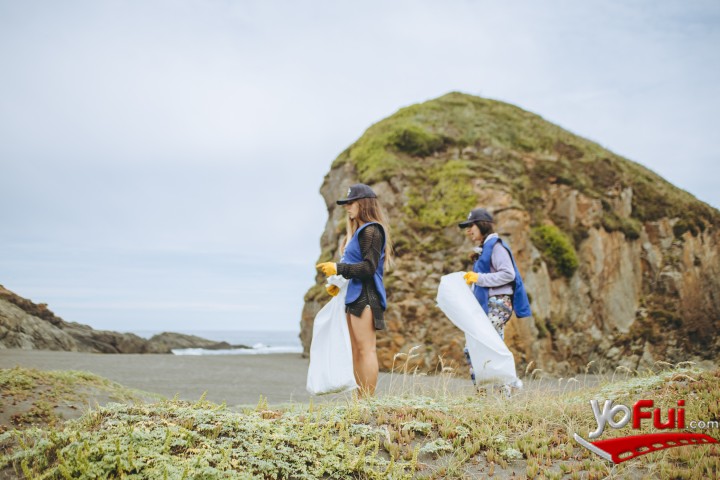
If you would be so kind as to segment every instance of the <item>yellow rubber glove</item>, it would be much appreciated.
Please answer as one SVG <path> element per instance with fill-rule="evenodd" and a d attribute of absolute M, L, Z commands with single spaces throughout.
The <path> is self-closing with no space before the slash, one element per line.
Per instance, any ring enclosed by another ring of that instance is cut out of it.
<path fill-rule="evenodd" d="M 329 276 L 337 274 L 337 268 L 335 263 L 331 262 L 326 262 L 316 265 L 316 268 L 322 271 L 324 275 Z"/>
<path fill-rule="evenodd" d="M 470 285 L 474 284 L 478 281 L 479 277 L 479 274 L 475 272 L 466 272 L 463 276 L 463 277 L 468 285 Z"/>
<path fill-rule="evenodd" d="M 340 289 L 338 286 L 334 285 L 328 285 L 326 286 L 326 290 L 332 297 L 337 296 L 340 290 Z"/>

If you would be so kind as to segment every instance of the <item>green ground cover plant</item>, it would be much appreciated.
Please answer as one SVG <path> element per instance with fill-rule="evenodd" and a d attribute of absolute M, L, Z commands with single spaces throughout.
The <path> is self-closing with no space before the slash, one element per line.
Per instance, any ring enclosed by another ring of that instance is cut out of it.
<path fill-rule="evenodd" d="M 720 466 L 720 450 L 716 445 L 673 448 L 614 466 L 574 443 L 573 432 L 586 436 L 595 426 L 588 400 L 610 398 L 629 405 L 640 398 L 652 398 L 664 412 L 680 398 L 686 399 L 686 418 L 710 421 L 719 419 L 720 370 L 702 371 L 689 365 L 658 365 L 654 371 L 634 372 L 623 368 L 598 376 L 582 375 L 567 379 L 543 379 L 541 370 L 525 371 L 526 390 L 508 399 L 491 391 L 453 390 L 440 374 L 434 389 L 419 389 L 413 376 L 395 376 L 393 389 L 387 395 L 367 400 L 348 399 L 322 405 L 306 404 L 272 407 L 261 398 L 258 405 L 237 411 L 200 399 L 195 403 L 172 400 L 143 404 L 112 403 L 89 411 L 80 418 L 50 427 L 10 430 L 0 435 L 0 474 L 13 474 L 20 478 L 126 478 L 130 479 L 199 478 L 408 478 L 580 478 L 712 478 Z M 608 437 L 631 434 L 629 427 L 608 433 Z"/>

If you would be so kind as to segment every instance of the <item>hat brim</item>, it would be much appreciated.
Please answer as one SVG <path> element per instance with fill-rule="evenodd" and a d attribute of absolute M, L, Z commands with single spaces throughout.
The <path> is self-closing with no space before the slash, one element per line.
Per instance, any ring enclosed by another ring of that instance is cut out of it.
<path fill-rule="evenodd" d="M 466 221 L 461 223 L 460 224 L 459 222 L 458 227 L 462 229 L 467 228 L 471 226 L 476 222 L 472 221 Z"/>
<path fill-rule="evenodd" d="M 349 198 L 338 200 L 335 202 L 339 205 L 343 205 L 358 200 L 365 198 L 377 198 L 376 196 L 372 195 L 361 195 L 361 196 Z"/>

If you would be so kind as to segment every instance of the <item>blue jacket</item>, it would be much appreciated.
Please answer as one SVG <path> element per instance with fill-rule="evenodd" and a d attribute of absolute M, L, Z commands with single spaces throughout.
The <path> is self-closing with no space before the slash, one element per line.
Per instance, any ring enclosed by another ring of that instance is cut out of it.
<path fill-rule="evenodd" d="M 515 278 L 513 282 L 513 297 L 512 301 L 515 314 L 518 318 L 528 317 L 532 316 L 529 300 L 520 274 L 518 270 L 512 253 L 509 247 L 501 240 L 497 236 L 489 240 L 483 246 L 482 254 L 475 263 L 473 267 L 473 271 L 479 273 L 490 273 L 490 269 L 491 257 L 494 246 L 499 241 L 508 252 L 512 261 L 515 274 Z M 486 313 L 488 312 L 489 288 L 474 285 L 473 293 Z"/>
<path fill-rule="evenodd" d="M 360 227 L 355 233 L 345 249 L 341 263 L 359 263 L 363 261 L 363 256 L 360 248 L 359 239 L 360 232 L 369 225 L 376 224 L 382 231 L 382 227 L 379 223 L 373 222 L 368 222 Z M 377 268 L 374 274 L 374 280 L 375 286 L 380 297 L 382 309 L 386 310 L 386 294 L 383 282 L 385 251 L 385 240 L 383 237 L 383 245 Z M 362 291 L 362 279 L 351 278 L 348 285 L 348 290 L 346 296 L 345 303 L 350 304 L 358 298 Z"/>

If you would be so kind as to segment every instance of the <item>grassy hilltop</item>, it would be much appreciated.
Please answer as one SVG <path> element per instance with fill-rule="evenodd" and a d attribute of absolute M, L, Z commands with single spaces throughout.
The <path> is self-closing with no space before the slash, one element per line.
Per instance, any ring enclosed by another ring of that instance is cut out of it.
<path fill-rule="evenodd" d="M 537 203 L 539 193 L 550 184 L 567 184 L 592 198 L 604 198 L 607 189 L 615 186 L 632 187 L 634 192 L 632 220 L 626 225 L 607 208 L 607 215 L 602 225 L 609 230 L 623 229 L 631 233 L 640 226 L 636 222 L 652 221 L 664 217 L 680 217 L 685 220 L 675 228 L 678 235 L 690 230 L 696 233 L 711 225 L 720 226 L 720 213 L 665 180 L 645 167 L 611 152 L 596 143 L 573 134 L 537 115 L 510 104 L 454 92 L 433 100 L 401 109 L 393 115 L 371 126 L 360 139 L 335 160 L 333 168 L 348 162 L 355 166 L 360 182 L 371 184 L 401 176 L 408 176 L 417 181 L 418 187 L 431 185 L 429 194 L 412 197 L 407 209 L 417 217 L 417 227 L 432 229 L 449 226 L 475 206 L 470 180 L 480 172 L 495 183 L 504 184 L 531 214 L 534 225 L 540 225 L 545 217 Z M 446 161 L 436 161 L 453 149 L 465 150 L 465 154 Z"/>

